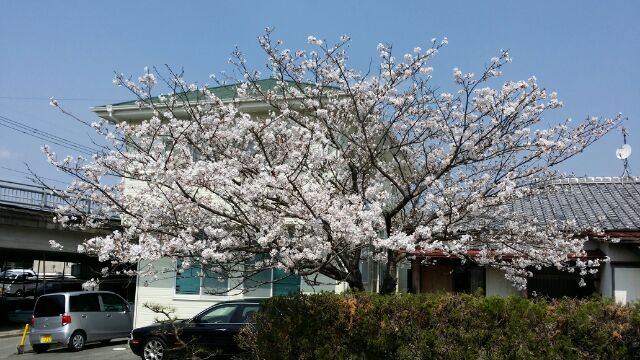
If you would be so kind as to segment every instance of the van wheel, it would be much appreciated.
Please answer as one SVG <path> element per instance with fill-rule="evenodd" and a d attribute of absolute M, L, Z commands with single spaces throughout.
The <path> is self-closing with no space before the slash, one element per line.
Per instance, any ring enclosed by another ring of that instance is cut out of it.
<path fill-rule="evenodd" d="M 35 353 L 43 353 L 47 351 L 49 349 L 50 345 L 48 344 L 34 344 L 33 343 L 32 348 Z"/>
<path fill-rule="evenodd" d="M 144 341 L 142 357 L 143 360 L 162 360 L 164 356 L 165 351 L 167 347 L 164 341 L 157 337 L 152 337 Z"/>
<path fill-rule="evenodd" d="M 71 336 L 69 340 L 68 347 L 70 350 L 75 351 L 80 351 L 85 347 L 86 339 L 86 335 L 81 331 L 75 331 Z"/>

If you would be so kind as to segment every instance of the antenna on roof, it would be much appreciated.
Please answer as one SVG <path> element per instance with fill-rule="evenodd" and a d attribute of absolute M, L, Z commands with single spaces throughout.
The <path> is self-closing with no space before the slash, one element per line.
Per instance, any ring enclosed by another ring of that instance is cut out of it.
<path fill-rule="evenodd" d="M 631 155 L 632 151 L 631 145 L 627 144 L 627 140 L 628 130 L 623 126 L 621 130 L 623 135 L 623 145 L 616 150 L 616 157 L 621 160 L 623 160 L 623 172 L 621 176 L 623 180 L 625 176 L 627 177 L 631 177 L 630 171 L 628 163 L 628 157 Z"/>

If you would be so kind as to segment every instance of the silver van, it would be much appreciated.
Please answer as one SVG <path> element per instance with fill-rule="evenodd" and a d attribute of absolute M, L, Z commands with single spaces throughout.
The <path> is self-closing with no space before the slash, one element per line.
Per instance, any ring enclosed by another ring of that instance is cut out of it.
<path fill-rule="evenodd" d="M 52 344 L 61 344 L 67 346 L 74 351 L 81 351 L 87 342 L 100 341 L 105 343 L 114 338 L 128 337 L 132 329 L 133 317 L 128 304 L 124 299 L 115 293 L 103 291 L 80 291 L 48 294 L 40 296 L 35 305 L 32 318 L 29 339 L 34 352 L 39 353 L 47 351 Z"/>

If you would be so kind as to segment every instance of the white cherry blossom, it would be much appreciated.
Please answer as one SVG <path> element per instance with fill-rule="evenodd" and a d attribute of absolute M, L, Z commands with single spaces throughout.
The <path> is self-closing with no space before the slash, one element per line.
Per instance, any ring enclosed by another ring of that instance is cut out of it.
<path fill-rule="evenodd" d="M 523 287 L 535 266 L 587 269 L 597 268 L 598 262 L 568 262 L 583 252 L 586 231 L 568 222 L 544 224 L 512 212 L 510 203 L 544 190 L 559 175 L 553 167 L 579 153 L 618 124 L 619 118 L 571 123 L 542 117 L 562 104 L 555 93 L 547 94 L 534 77 L 523 81 L 507 81 L 501 86 L 490 86 L 512 60 L 505 50 L 476 75 L 454 69 L 455 90 L 446 93 L 432 82 L 430 60 L 449 42 L 433 40 L 428 49 L 414 48 L 413 53 L 395 58 L 390 45 L 378 44 L 379 62 L 370 73 L 349 68 L 346 49 L 350 39 L 344 36 L 332 47 L 312 36 L 307 39 L 312 49 L 281 49 L 282 41 L 272 41 L 270 30 L 258 40 L 267 57 L 272 86 L 267 87 L 257 71 L 249 67 L 239 50 L 231 60 L 241 75 L 234 100 L 222 101 L 211 90 L 188 85 L 179 73 L 160 76 L 147 69 L 136 83 L 120 73 L 115 81 L 138 97 L 140 111 L 150 114 L 143 122 L 118 122 L 108 131 L 101 122 L 94 127 L 113 145 L 89 159 L 72 157 L 60 159 L 47 146 L 43 149 L 51 163 L 77 179 L 65 192 L 73 199 L 89 199 L 98 205 L 86 216 L 81 200 L 59 209 L 57 221 L 66 225 L 101 228 L 113 214 L 119 214 L 123 228 L 87 240 L 81 250 L 113 263 L 131 263 L 168 257 L 195 259 L 218 269 L 230 270 L 259 258 L 260 266 L 281 268 L 300 275 L 323 274 L 358 289 L 364 288 L 358 264 L 365 255 L 383 261 L 383 293 L 395 290 L 397 264 L 411 254 L 440 251 L 453 257 L 504 270 L 515 284 Z M 157 79 L 164 79 L 171 92 L 153 100 Z M 263 111 L 256 113 L 243 110 L 248 100 L 263 104 Z M 112 106 L 109 113 L 118 116 L 118 106 Z M 186 91 L 199 95 L 186 101 Z M 114 184 L 107 179 L 118 177 L 122 180 Z"/>

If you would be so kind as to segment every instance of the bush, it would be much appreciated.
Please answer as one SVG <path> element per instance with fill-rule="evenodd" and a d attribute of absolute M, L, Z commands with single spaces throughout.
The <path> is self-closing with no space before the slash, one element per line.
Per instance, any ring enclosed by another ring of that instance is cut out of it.
<path fill-rule="evenodd" d="M 253 359 L 532 359 L 640 359 L 640 306 L 618 306 L 608 299 L 594 298 L 586 300 L 566 299 L 549 301 L 524 299 L 516 297 L 484 297 L 472 295 L 430 294 L 380 295 L 363 293 L 303 295 L 270 298 L 256 317 L 256 326 L 244 328 L 240 335 L 240 343 Z"/>

